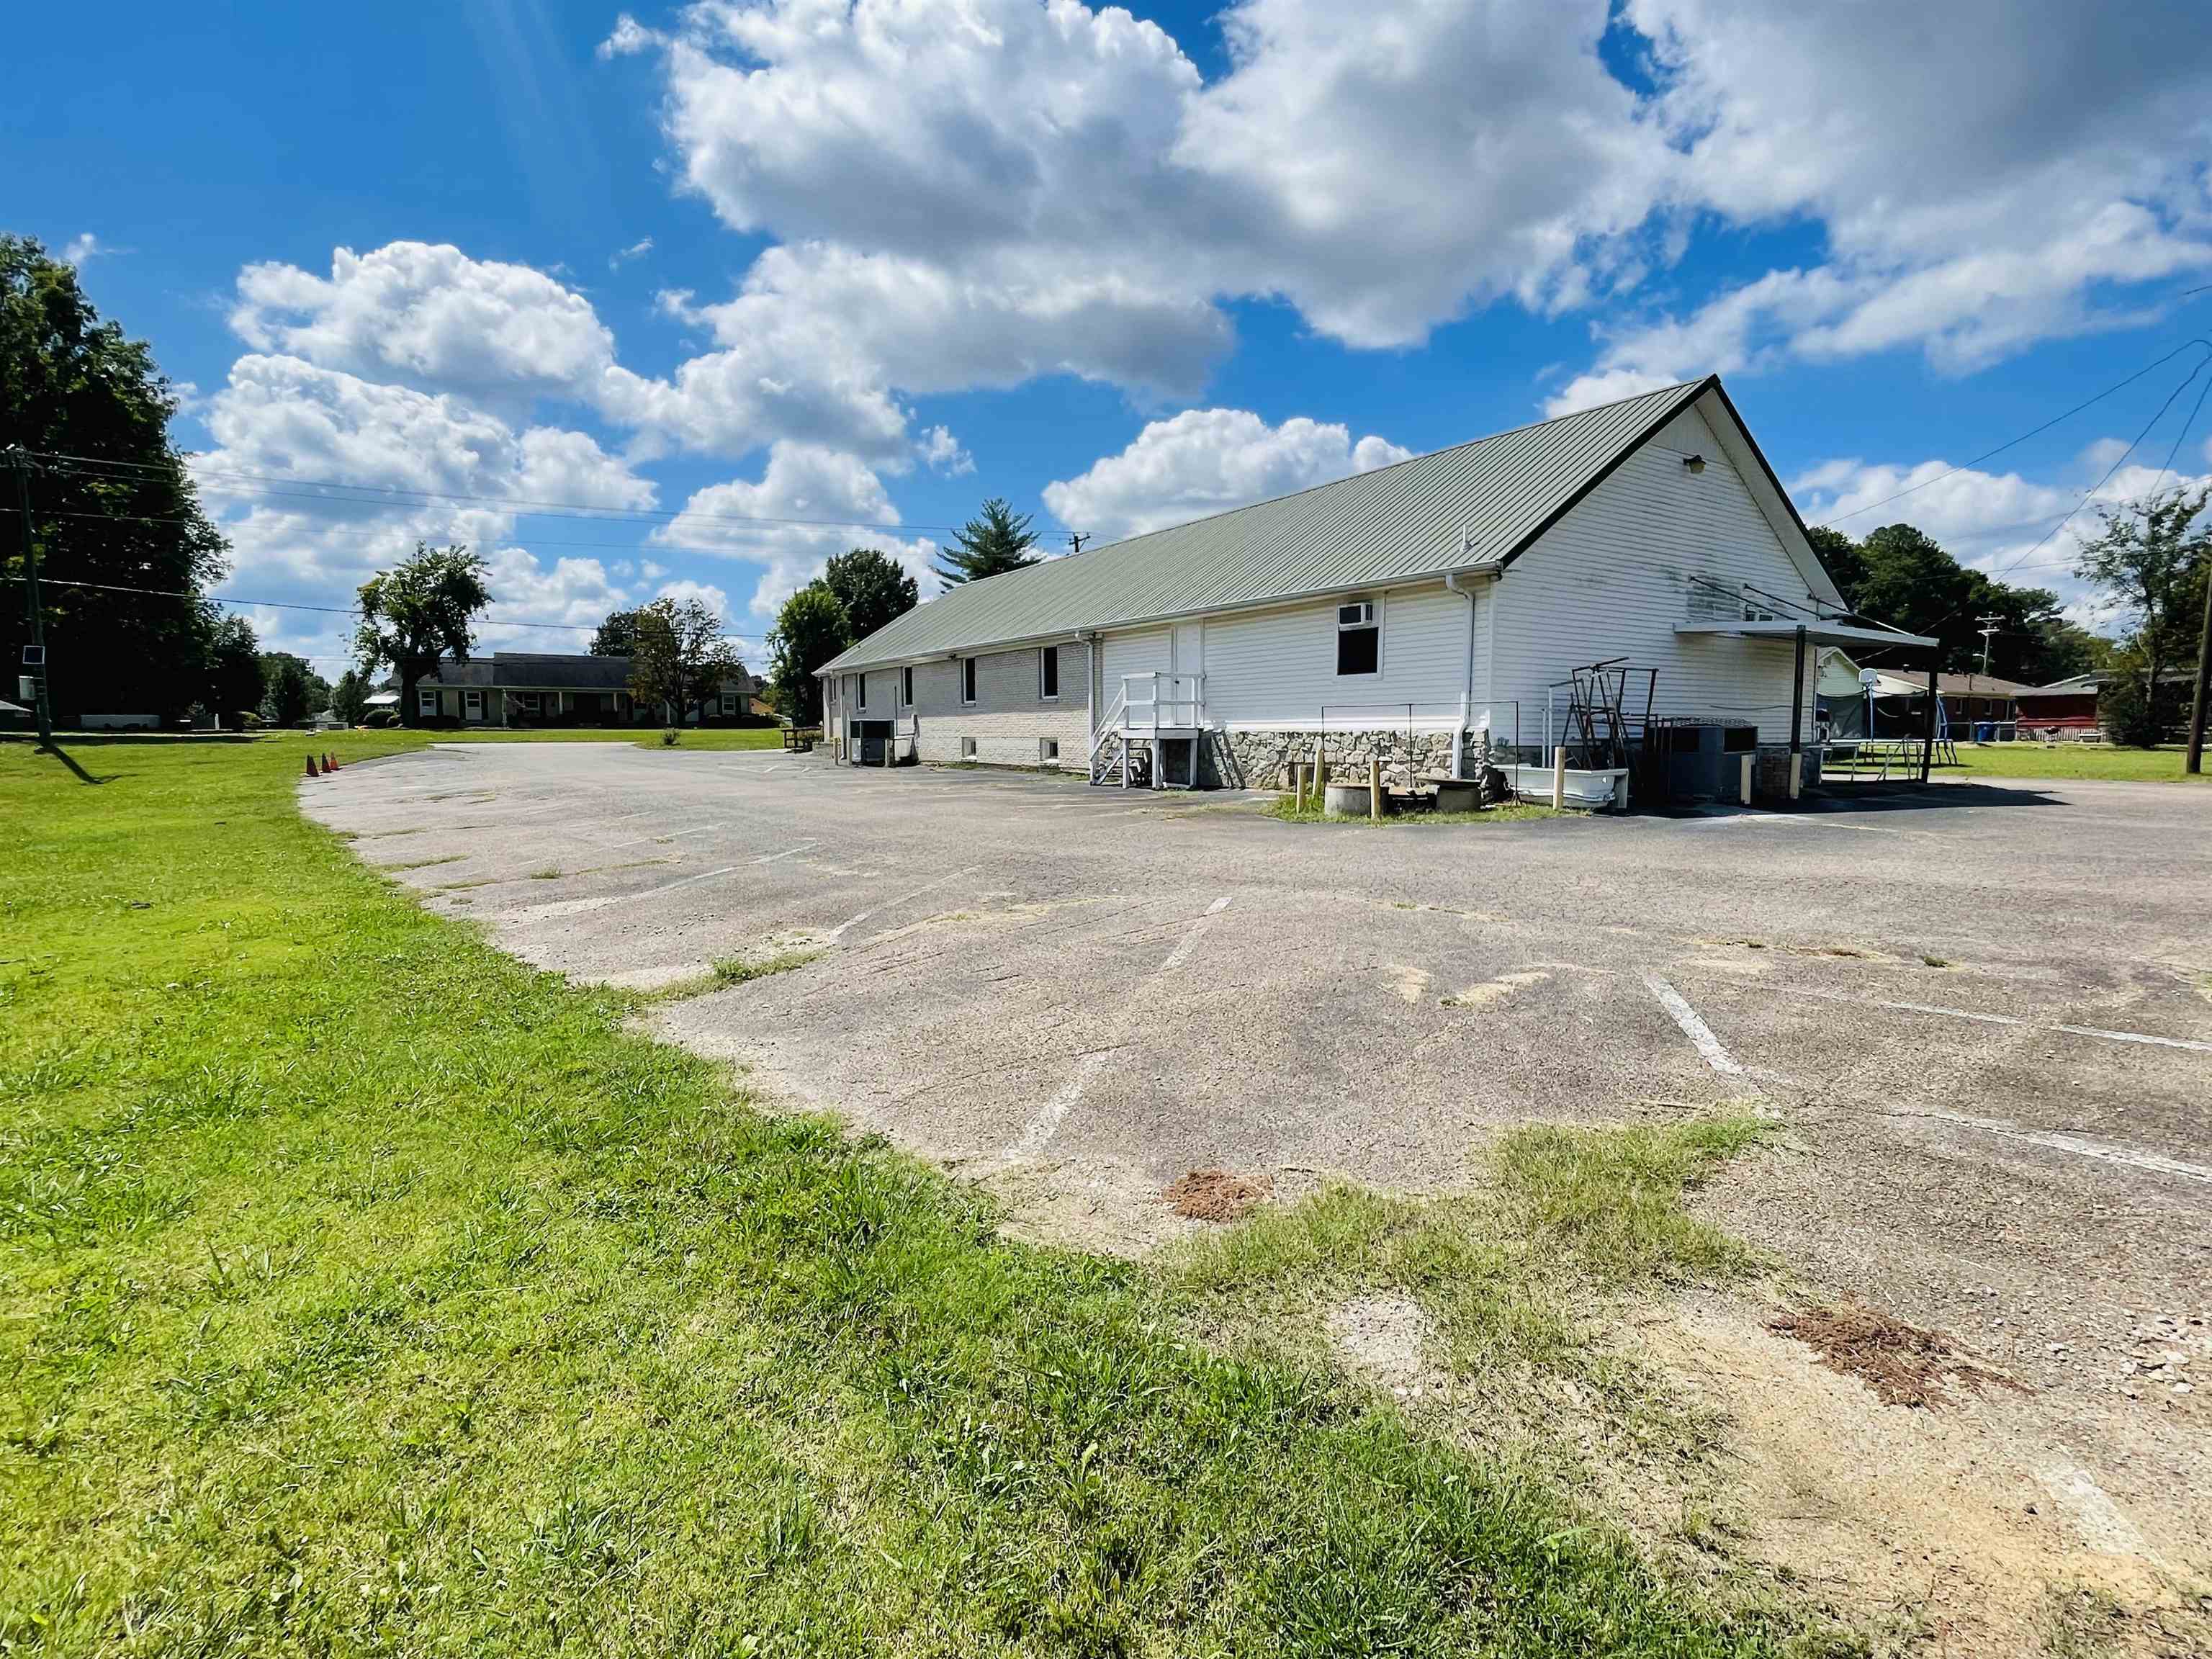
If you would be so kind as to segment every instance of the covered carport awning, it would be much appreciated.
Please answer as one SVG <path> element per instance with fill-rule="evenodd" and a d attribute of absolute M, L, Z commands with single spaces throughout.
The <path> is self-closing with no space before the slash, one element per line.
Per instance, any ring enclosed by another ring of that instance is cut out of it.
<path fill-rule="evenodd" d="M 1929 652 L 1927 690 L 1935 694 L 1938 684 L 1935 653 L 1941 647 L 1939 640 L 1893 629 L 1818 618 L 1728 619 L 1676 623 L 1677 635 L 1729 635 L 1753 639 L 1789 640 L 1796 645 L 1796 659 L 1793 679 L 1790 738 L 1792 799 L 1797 796 L 1799 761 L 1803 736 L 1802 699 L 1807 679 L 1806 650 L 1812 646 L 1900 647 Z M 1932 762 L 1941 696 L 1931 694 L 1927 700 L 1927 716 L 1920 764 L 1920 782 L 1926 783 Z"/>
<path fill-rule="evenodd" d="M 1677 623 L 1674 629 L 1677 634 L 1740 635 L 1745 637 L 1794 640 L 1801 636 L 1809 644 L 1935 649 L 1941 641 L 1901 630 L 1828 621 L 1776 620 Z"/>

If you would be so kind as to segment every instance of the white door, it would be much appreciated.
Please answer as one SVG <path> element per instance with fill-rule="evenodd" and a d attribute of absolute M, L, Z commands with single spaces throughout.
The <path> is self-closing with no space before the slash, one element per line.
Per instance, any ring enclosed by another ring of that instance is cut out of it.
<path fill-rule="evenodd" d="M 1173 700 L 1173 711 L 1166 716 L 1170 723 L 1179 726 L 1197 725 L 1202 702 L 1202 684 L 1196 677 L 1204 674 L 1203 620 L 1176 623 L 1172 645 L 1173 672 L 1176 678 L 1171 690 L 1164 690 L 1163 696 Z"/>

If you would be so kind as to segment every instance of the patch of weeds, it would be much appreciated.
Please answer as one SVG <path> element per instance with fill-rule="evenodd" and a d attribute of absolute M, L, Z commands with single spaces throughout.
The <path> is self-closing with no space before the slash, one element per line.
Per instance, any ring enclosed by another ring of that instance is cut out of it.
<path fill-rule="evenodd" d="M 1942 957 L 1924 953 L 1919 957 L 1924 965 L 1932 969 L 1946 969 L 1954 965 L 1949 960 Z"/>
<path fill-rule="evenodd" d="M 529 872 L 527 878 L 535 881 L 544 881 L 559 879 L 562 878 L 564 872 L 557 867 L 548 866 Z"/>
<path fill-rule="evenodd" d="M 729 957 L 714 962 L 712 970 L 714 978 L 721 986 L 731 986 L 793 970 L 814 960 L 821 952 L 815 951 L 788 951 L 764 958 Z"/>
<path fill-rule="evenodd" d="M 1409 811 L 1387 813 L 1376 826 L 1366 812 L 1330 813 L 1286 793 L 1279 796 L 1261 813 L 1279 822 L 1303 823 L 1369 824 L 1377 827 L 1439 827 L 1475 823 L 1493 824 L 1551 818 L 1589 817 L 1588 813 L 1531 803 L 1516 801 L 1469 812 Z"/>
<path fill-rule="evenodd" d="M 2043 1652 L 2051 1659 L 2103 1659 L 2121 1650 L 2131 1623 L 2124 1606 L 2108 1592 L 2090 1586 L 2053 1586 L 2047 1590 L 2039 1631 Z"/>
<path fill-rule="evenodd" d="M 432 890 L 447 893 L 466 890 L 493 884 L 493 878 L 483 878 L 439 884 Z"/>
<path fill-rule="evenodd" d="M 1723 1160 L 1762 1137 L 1769 1126 L 1757 1118 L 1731 1116 L 1604 1130 L 1528 1126 L 1508 1132 L 1493 1152 L 1493 1182 L 1474 1191 L 1420 1200 L 1338 1184 L 1285 1207 L 1261 1209 L 1225 1231 L 1192 1242 L 1170 1255 L 1172 1280 L 1208 1316 L 1264 1326 L 1304 1319 L 1328 1298 L 1391 1289 L 1413 1297 L 1446 1334 L 1456 1368 L 1486 1380 L 1532 1364 L 1606 1387 L 1615 1383 L 1578 1325 L 1576 1307 L 1591 1296 L 1650 1285 L 1717 1281 L 1741 1276 L 1759 1266 L 1753 1251 L 1686 1210 L 1682 1197 Z"/>
<path fill-rule="evenodd" d="M 437 866 L 463 860 L 468 855 L 455 854 L 440 857 L 381 866 L 380 869 L 387 874 Z"/>

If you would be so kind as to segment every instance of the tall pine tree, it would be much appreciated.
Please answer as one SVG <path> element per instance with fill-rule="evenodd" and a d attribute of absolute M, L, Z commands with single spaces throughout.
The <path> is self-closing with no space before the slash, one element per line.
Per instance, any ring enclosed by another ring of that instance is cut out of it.
<path fill-rule="evenodd" d="M 934 570 L 946 589 L 1037 563 L 1040 557 L 1032 551 L 1038 539 L 1030 528 L 1031 514 L 1016 514 L 1005 499 L 994 497 L 984 501 L 980 517 L 967 521 Z"/>

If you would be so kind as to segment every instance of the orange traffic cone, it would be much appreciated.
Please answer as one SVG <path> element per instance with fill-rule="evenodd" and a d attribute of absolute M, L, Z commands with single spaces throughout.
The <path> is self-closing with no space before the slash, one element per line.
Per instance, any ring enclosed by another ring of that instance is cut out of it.
<path fill-rule="evenodd" d="M 324 759 L 325 773 L 333 772 L 340 769 L 339 763 L 337 758 L 325 753 Z"/>
<path fill-rule="evenodd" d="M 313 778 L 319 775 L 313 754 L 308 754 L 305 760 L 305 776 Z"/>

